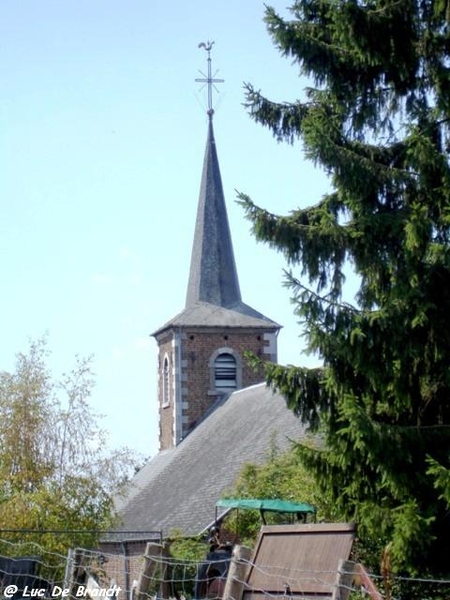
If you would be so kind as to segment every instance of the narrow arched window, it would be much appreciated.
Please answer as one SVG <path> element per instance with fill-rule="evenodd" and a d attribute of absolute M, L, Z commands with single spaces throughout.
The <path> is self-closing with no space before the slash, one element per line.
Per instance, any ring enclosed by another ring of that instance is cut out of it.
<path fill-rule="evenodd" d="M 215 358 L 214 365 L 214 380 L 216 389 L 237 389 L 237 366 L 235 357 L 229 353 L 221 353 Z"/>
<path fill-rule="evenodd" d="M 169 406 L 170 402 L 170 369 L 169 360 L 166 355 L 163 362 L 163 371 L 162 375 L 163 381 L 163 406 Z"/>

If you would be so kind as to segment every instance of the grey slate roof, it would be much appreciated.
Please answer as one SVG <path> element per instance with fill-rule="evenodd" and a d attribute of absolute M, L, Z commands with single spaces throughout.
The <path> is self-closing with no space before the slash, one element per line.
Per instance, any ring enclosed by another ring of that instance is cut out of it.
<path fill-rule="evenodd" d="M 155 332 L 151 335 L 157 335 L 168 328 L 181 326 L 204 327 L 262 328 L 266 330 L 272 328 L 276 330 L 281 328 L 281 326 L 250 307 L 242 302 L 230 308 L 225 308 L 205 302 L 195 302 L 162 326 Z"/>
<path fill-rule="evenodd" d="M 230 231 L 212 123 L 210 117 L 199 198 L 186 301 L 187 308 L 197 301 L 201 301 L 224 307 L 230 307 L 241 302 L 241 296 Z"/>
<path fill-rule="evenodd" d="M 284 399 L 267 388 L 264 383 L 233 392 L 228 398 L 218 402 L 201 423 L 175 448 L 160 452 L 133 478 L 127 496 L 116 499 L 116 507 L 123 521 L 117 530 L 128 531 L 145 531 L 162 530 L 165 536 L 175 529 L 189 536 L 198 534 L 214 521 L 215 515 L 215 503 L 226 490 L 230 488 L 245 462 L 260 463 L 266 459 L 272 439 L 281 450 L 287 448 L 292 440 L 297 440 L 304 436 L 304 428 L 292 412 L 286 406 Z"/>

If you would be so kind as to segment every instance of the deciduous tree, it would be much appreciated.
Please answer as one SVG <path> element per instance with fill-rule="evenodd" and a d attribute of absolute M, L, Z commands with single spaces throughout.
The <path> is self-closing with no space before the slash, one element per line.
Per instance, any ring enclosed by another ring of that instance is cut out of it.
<path fill-rule="evenodd" d="M 387 546 L 394 568 L 417 572 L 447 570 L 450 551 L 449 473 L 450 465 L 450 177 L 450 12 L 448 3 L 440 0 L 301 0 L 294 3 L 286 19 L 267 7 L 265 20 L 276 47 L 312 82 L 301 100 L 281 103 L 269 100 L 251 84 L 246 85 L 246 102 L 252 118 L 272 131 L 277 140 L 291 143 L 301 139 L 306 157 L 329 174 L 331 191 L 312 204 L 305 189 L 299 200 L 304 205 L 287 215 L 277 215 L 275 198 L 272 211 L 261 209 L 245 194 L 240 197 L 257 238 L 284 253 L 292 269 L 287 276 L 299 319 L 305 324 L 308 349 L 323 359 L 323 369 L 267 366 L 267 381 L 283 393 L 300 419 L 324 435 L 322 450 L 301 449 L 304 460 L 347 518 L 358 520 L 361 537 L 381 539 Z M 358 279 L 358 292 L 354 302 L 345 297 L 344 270 L 349 264 Z"/>
<path fill-rule="evenodd" d="M 48 352 L 45 338 L 31 342 L 28 353 L 17 353 L 15 371 L 0 373 L 0 530 L 8 530 L 9 540 L 13 529 L 40 531 L 40 536 L 30 532 L 28 538 L 53 550 L 63 550 L 68 547 L 94 543 L 96 536 L 94 532 L 110 528 L 114 522 L 112 496 L 125 481 L 137 458 L 128 448 L 108 453 L 106 448 L 105 433 L 99 426 L 99 416 L 95 414 L 89 402 L 94 383 L 90 359 L 77 359 L 75 367 L 58 382 L 53 379 L 47 365 Z M 74 530 L 87 532 L 83 537 L 70 535 Z M 22 531 L 16 535 L 22 542 L 27 535 Z M 66 531 L 66 535 L 53 535 L 54 530 Z"/>

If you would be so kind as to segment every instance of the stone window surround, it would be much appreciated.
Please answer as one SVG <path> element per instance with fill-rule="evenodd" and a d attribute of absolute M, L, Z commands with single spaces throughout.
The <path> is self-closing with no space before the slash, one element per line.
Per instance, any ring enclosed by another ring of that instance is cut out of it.
<path fill-rule="evenodd" d="M 230 347 L 221 347 L 214 351 L 210 358 L 209 362 L 210 378 L 210 390 L 207 394 L 217 394 L 217 391 L 224 391 L 229 392 L 234 390 L 227 389 L 223 388 L 215 388 L 215 362 L 218 356 L 222 354 L 228 354 L 232 355 L 236 362 L 236 390 L 242 389 L 242 359 L 240 355 L 237 351 Z"/>
<path fill-rule="evenodd" d="M 162 379 L 162 407 L 166 408 L 170 406 L 171 393 L 170 386 L 170 361 L 169 354 L 165 353 L 162 363 L 162 371 L 161 375 Z"/>

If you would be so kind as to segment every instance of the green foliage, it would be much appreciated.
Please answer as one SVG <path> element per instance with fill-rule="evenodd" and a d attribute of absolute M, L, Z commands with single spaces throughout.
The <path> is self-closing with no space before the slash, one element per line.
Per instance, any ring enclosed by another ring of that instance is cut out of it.
<path fill-rule="evenodd" d="M 199 562 L 204 560 L 208 547 L 205 543 L 205 541 L 197 538 L 187 538 L 180 532 L 171 532 L 170 539 L 170 555 L 175 558 L 181 561 L 194 562 Z"/>
<path fill-rule="evenodd" d="M 173 593 L 190 598 L 194 596 L 195 581 L 197 576 L 198 565 L 204 561 L 208 551 L 208 547 L 204 540 L 196 538 L 185 538 L 182 533 L 177 531 L 172 531 L 170 537 L 170 555 L 173 560 L 173 571 L 171 575 L 172 579 L 175 583 Z"/>
<path fill-rule="evenodd" d="M 125 483 L 134 458 L 131 452 L 126 449 L 105 453 L 105 435 L 98 425 L 98 417 L 87 403 L 93 387 L 93 378 L 89 359 L 78 359 L 73 370 L 62 377 L 61 381 L 53 381 L 46 363 L 48 355 L 45 338 L 31 343 L 28 353 L 18 353 L 14 372 L 0 372 L 0 408 L 2 416 L 0 423 L 0 530 L 10 530 L 1 535 L 11 541 L 37 543 L 49 551 L 65 553 L 69 546 L 92 546 L 97 540 L 96 531 L 109 529 L 115 521 L 112 502 L 112 493 Z M 55 534 L 56 530 L 68 532 L 63 535 Z"/>
<path fill-rule="evenodd" d="M 449 489 L 450 447 L 450 174 L 449 162 L 450 134 L 450 14 L 447 2 L 404 0 L 298 0 L 291 6 L 289 20 L 266 8 L 267 28 L 281 54 L 290 58 L 311 83 L 302 101 L 279 103 L 268 100 L 250 84 L 246 84 L 246 104 L 253 119 L 271 130 L 277 140 L 291 143 L 301 139 L 306 156 L 329 175 L 332 190 L 313 205 L 281 216 L 258 207 L 246 194 L 239 195 L 256 237 L 284 254 L 292 270 L 286 276 L 297 314 L 306 329 L 307 349 L 323 359 L 323 368 L 314 370 L 266 365 L 268 383 L 285 395 L 289 406 L 315 432 L 321 432 L 324 446 L 298 448 L 305 465 L 315 476 L 322 493 L 330 495 L 339 513 L 359 522 L 360 534 L 370 546 L 390 545 L 393 570 L 409 573 L 438 573 L 449 569 L 444 558 L 450 551 Z M 350 264 L 360 285 L 354 304 L 346 302 L 344 269 Z"/>
<path fill-rule="evenodd" d="M 333 521 L 340 519 L 329 497 L 320 493 L 312 475 L 304 467 L 297 451 L 294 447 L 290 450 L 280 453 L 276 445 L 272 443 L 266 462 L 260 465 L 249 463 L 244 465 L 232 489 L 226 495 L 232 498 L 252 498 L 281 499 L 296 502 L 304 502 L 312 505 L 317 509 L 316 518 L 320 520 Z M 259 511 L 247 510 L 233 512 L 226 520 L 226 530 L 235 534 L 238 539 L 245 545 L 252 547 L 255 541 L 262 523 Z M 286 522 L 286 515 L 281 515 L 266 513 L 268 524 Z"/>

